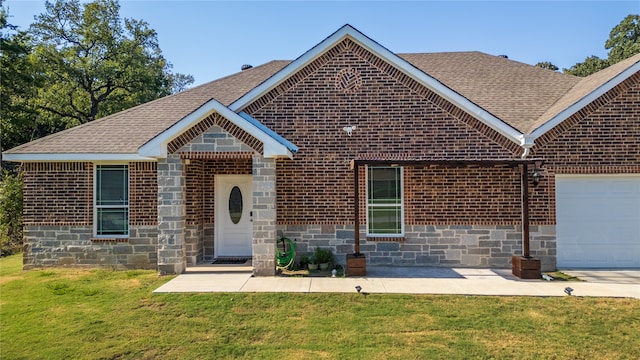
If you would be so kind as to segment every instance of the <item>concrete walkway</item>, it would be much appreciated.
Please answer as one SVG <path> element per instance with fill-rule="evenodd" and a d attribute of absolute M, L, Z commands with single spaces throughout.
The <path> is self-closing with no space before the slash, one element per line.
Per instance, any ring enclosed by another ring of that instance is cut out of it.
<path fill-rule="evenodd" d="M 514 277 L 509 269 L 424 268 L 370 267 L 366 277 L 344 277 L 340 278 L 322 277 L 252 277 L 250 272 L 239 271 L 221 272 L 192 272 L 179 275 L 154 291 L 156 293 L 199 292 L 241 292 L 356 293 L 356 286 L 360 286 L 363 293 L 392 294 L 449 294 L 472 295 L 522 296 L 567 296 L 564 288 L 571 287 L 573 296 L 617 297 L 640 298 L 640 270 L 620 271 L 603 271 L 591 272 L 582 270 L 574 272 L 569 270 L 564 272 L 588 281 L 562 281 L 524 280 Z"/>

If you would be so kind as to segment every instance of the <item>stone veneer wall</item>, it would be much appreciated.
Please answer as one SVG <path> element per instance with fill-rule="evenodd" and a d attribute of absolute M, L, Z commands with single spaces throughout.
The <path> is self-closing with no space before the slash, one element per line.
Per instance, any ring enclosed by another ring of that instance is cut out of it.
<path fill-rule="evenodd" d="M 264 158 L 258 154 L 253 157 L 253 209 L 254 213 L 253 222 L 253 262 L 254 274 L 258 276 L 271 276 L 275 275 L 275 253 L 277 232 L 276 229 L 276 164 L 275 159 Z"/>
<path fill-rule="evenodd" d="M 366 254 L 368 265 L 422 266 L 501 268 L 511 268 L 511 255 L 522 254 L 522 237 L 519 225 L 407 225 L 405 229 L 405 240 L 401 242 L 375 242 L 366 240 L 366 229 L 361 226 L 361 252 Z M 298 257 L 302 254 L 311 254 L 316 247 L 330 248 L 334 253 L 338 263 L 344 265 L 346 261 L 345 256 L 354 251 L 353 225 L 279 225 L 278 230 L 291 239 L 296 239 L 296 250 Z M 541 259 L 543 271 L 555 270 L 556 248 L 555 226 L 543 225 L 531 225 L 530 230 L 530 248 L 532 256 Z"/>
<path fill-rule="evenodd" d="M 99 267 L 109 267 L 119 269 L 156 269 L 157 257 L 156 245 L 157 235 L 157 226 L 131 226 L 129 239 L 111 239 L 107 242 L 92 238 L 93 226 L 57 225 L 26 225 L 24 229 L 25 247 L 23 262 L 25 270 L 43 267 L 74 266 Z"/>
<path fill-rule="evenodd" d="M 178 274 L 183 272 L 186 266 L 185 257 L 185 234 L 186 228 L 185 185 L 184 164 L 178 155 L 170 155 L 165 159 L 159 159 L 157 164 L 158 178 L 158 245 L 157 250 L 158 270 L 159 274 Z"/>

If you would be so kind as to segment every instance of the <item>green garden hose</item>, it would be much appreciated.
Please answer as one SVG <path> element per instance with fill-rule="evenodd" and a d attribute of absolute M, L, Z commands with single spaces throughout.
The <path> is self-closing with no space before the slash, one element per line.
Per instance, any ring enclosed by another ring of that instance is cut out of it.
<path fill-rule="evenodd" d="M 285 269 L 289 269 L 293 264 L 295 260 L 295 243 L 288 238 L 283 237 L 279 240 L 283 242 L 283 250 L 276 248 L 276 267 L 280 270 Z M 288 251 L 286 250 L 288 246 Z"/>

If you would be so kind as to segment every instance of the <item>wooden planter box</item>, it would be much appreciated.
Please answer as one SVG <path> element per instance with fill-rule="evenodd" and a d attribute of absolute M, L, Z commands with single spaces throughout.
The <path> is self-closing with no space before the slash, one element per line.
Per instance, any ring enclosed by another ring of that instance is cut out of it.
<path fill-rule="evenodd" d="M 512 256 L 512 274 L 522 279 L 541 279 L 541 263 L 539 259 L 530 258 L 526 258 L 521 256 Z"/>
<path fill-rule="evenodd" d="M 347 258 L 346 275 L 349 276 L 366 276 L 366 259 L 364 255 L 360 254 L 356 256 L 356 254 L 347 254 Z"/>

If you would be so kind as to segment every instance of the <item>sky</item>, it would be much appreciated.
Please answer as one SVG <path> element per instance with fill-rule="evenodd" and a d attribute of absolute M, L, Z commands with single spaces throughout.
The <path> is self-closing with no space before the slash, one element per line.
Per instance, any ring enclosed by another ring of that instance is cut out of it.
<path fill-rule="evenodd" d="M 120 0 L 122 17 L 146 21 L 156 32 L 164 57 L 173 64 L 173 72 L 194 75 L 194 86 L 238 72 L 243 64 L 258 65 L 274 60 L 294 60 L 326 38 L 345 24 L 349 24 L 394 53 L 469 51 L 479 51 L 494 55 L 507 55 L 509 59 L 533 65 L 543 61 L 550 61 L 561 69 L 570 67 L 592 55 L 606 59 L 607 52 L 604 46 L 611 30 L 629 14 L 640 14 L 640 1 L 580 1 L 576 0 L 536 1 L 461 1 L 457 0 L 445 1 L 241 1 L 201 0 L 197 1 L 157 0 Z M 5 0 L 4 4 L 8 9 L 10 23 L 26 30 L 36 15 L 44 12 L 44 2 L 28 0 Z"/>

